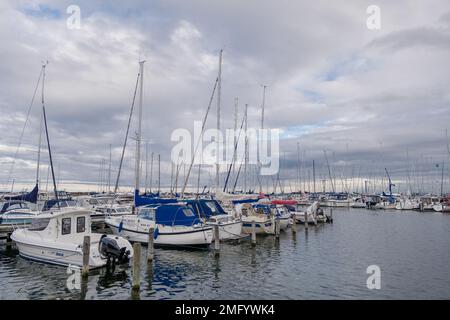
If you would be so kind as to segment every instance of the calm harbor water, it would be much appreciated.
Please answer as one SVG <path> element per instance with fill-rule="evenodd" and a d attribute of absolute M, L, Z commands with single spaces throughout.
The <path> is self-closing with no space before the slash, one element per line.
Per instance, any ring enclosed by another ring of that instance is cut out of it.
<path fill-rule="evenodd" d="M 294 238 L 290 230 L 281 234 L 279 242 L 273 237 L 257 237 L 257 248 L 252 248 L 249 241 L 243 241 L 239 244 L 222 244 L 219 258 L 215 258 L 212 251 L 184 251 L 156 249 L 153 269 L 146 269 L 145 246 L 142 251 L 141 290 L 139 295 L 131 295 L 131 267 L 109 275 L 105 270 L 93 272 L 80 289 L 69 290 L 66 285 L 69 275 L 64 267 L 52 266 L 26 260 L 18 256 L 18 251 L 14 248 L 0 247 L 0 299 L 252 299 L 450 299 L 450 215 L 427 213 L 390 211 L 370 211 L 363 209 L 333 209 L 334 223 L 310 228 L 306 235 L 303 226 L 297 225 L 298 232 Z M 366 284 L 368 276 L 366 270 L 369 265 L 378 265 L 381 270 L 381 290 L 368 290 Z"/>

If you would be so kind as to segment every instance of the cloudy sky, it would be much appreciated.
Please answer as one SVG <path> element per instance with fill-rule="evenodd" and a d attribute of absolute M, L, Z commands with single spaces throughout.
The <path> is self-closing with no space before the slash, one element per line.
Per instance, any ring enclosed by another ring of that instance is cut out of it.
<path fill-rule="evenodd" d="M 46 106 L 57 177 L 62 188 L 97 190 L 102 159 L 108 159 L 110 143 L 112 147 L 113 169 L 117 169 L 140 58 L 146 59 L 145 73 L 143 137 L 150 152 L 161 153 L 162 185 L 170 183 L 171 132 L 177 128 L 193 129 L 193 120 L 202 120 L 217 73 L 219 49 L 224 48 L 222 79 L 222 127 L 233 127 L 234 98 L 239 97 L 239 118 L 245 104 L 249 104 L 249 126 L 259 126 L 263 84 L 267 85 L 265 127 L 281 129 L 282 180 L 292 179 L 284 185 L 297 185 L 297 142 L 300 146 L 300 178 L 303 189 L 315 159 L 317 180 L 328 179 L 324 154 L 326 150 L 333 178 L 342 187 L 342 177 L 353 177 L 353 188 L 366 178 L 381 185 L 385 167 L 404 192 L 408 183 L 415 189 L 432 188 L 436 193 L 440 183 L 441 168 L 435 165 L 445 160 L 445 188 L 449 185 L 446 128 L 450 127 L 450 71 L 450 4 L 448 0 L 416 1 L 288 1 L 237 0 L 217 1 L 186 0 L 180 1 L 6 1 L 0 1 L 0 132 L 0 183 L 3 189 L 10 188 L 9 173 L 43 60 L 49 60 L 46 77 Z M 35 100 L 16 160 L 12 177 L 20 188 L 32 186 L 35 174 L 40 108 L 39 98 Z M 126 155 L 122 185 L 132 185 L 134 143 L 131 139 Z M 371 31 L 367 26 L 367 7 L 374 4 L 381 8 L 381 29 Z M 80 29 L 67 28 L 67 7 L 77 4 L 82 12 Z M 48 158 L 43 155 L 42 182 L 45 186 Z M 210 183 L 209 172 L 203 171 L 203 184 Z M 207 125 L 215 126 L 215 108 Z"/>

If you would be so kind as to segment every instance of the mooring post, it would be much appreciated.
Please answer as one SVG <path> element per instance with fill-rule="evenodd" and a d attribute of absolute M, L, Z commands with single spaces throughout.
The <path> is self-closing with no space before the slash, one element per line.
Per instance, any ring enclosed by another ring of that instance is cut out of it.
<path fill-rule="evenodd" d="M 90 240 L 90 236 L 84 236 L 82 250 L 83 258 L 82 277 L 87 277 L 89 273 L 89 265 L 90 249 L 90 245 L 91 241 Z"/>
<path fill-rule="evenodd" d="M 255 222 L 253 219 L 252 224 L 251 238 L 252 246 L 256 246 L 256 229 Z"/>
<path fill-rule="evenodd" d="M 305 227 L 305 231 L 308 231 L 308 212 L 305 212 L 304 215 L 304 221 Z"/>
<path fill-rule="evenodd" d="M 333 211 L 331 208 L 330 213 L 330 223 L 333 223 Z"/>
<path fill-rule="evenodd" d="M 218 256 L 220 252 L 220 240 L 219 225 L 217 224 L 215 225 L 214 226 L 214 250 L 215 256 Z"/>
<path fill-rule="evenodd" d="M 297 230 L 296 221 L 295 215 L 293 213 L 292 218 L 293 223 L 291 227 L 292 229 L 292 233 L 295 234 L 296 234 Z"/>
<path fill-rule="evenodd" d="M 147 261 L 149 262 L 153 261 L 154 255 L 154 234 L 155 230 L 154 227 L 150 227 L 149 230 L 148 246 L 147 251 Z"/>
<path fill-rule="evenodd" d="M 137 242 L 133 244 L 133 264 L 132 285 L 132 290 L 139 290 L 140 288 L 140 262 L 141 244 Z"/>
<path fill-rule="evenodd" d="M 275 236 L 278 241 L 280 234 L 280 222 L 279 218 L 275 218 Z"/>

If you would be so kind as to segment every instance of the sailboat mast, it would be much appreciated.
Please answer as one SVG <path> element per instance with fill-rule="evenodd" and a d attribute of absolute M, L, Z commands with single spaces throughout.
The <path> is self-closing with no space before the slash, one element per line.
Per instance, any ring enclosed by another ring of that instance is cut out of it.
<path fill-rule="evenodd" d="M 219 172 L 220 166 L 219 162 L 221 157 L 219 152 L 220 148 L 219 134 L 220 130 L 220 124 L 221 102 L 221 78 L 222 62 L 223 48 L 222 50 L 221 48 L 219 57 L 218 86 L 217 107 L 217 136 L 216 141 L 216 174 L 215 180 L 216 197 L 219 191 Z"/>
<path fill-rule="evenodd" d="M 56 183 L 54 171 L 53 161 L 52 156 L 50 143 L 49 138 L 47 122 L 46 115 L 44 98 L 42 100 L 42 108 L 43 114 L 42 114 L 44 122 L 46 135 L 48 151 L 49 153 L 49 159 L 51 168 L 53 184 L 54 188 L 55 199 L 59 210 L 59 206 L 60 208 L 59 202 Z M 43 67 L 43 87 L 44 89 L 45 76 L 45 72 L 46 64 L 44 64 Z M 44 93 L 43 95 L 42 93 L 42 97 L 44 97 Z"/>
<path fill-rule="evenodd" d="M 150 184 L 149 188 L 151 194 L 152 193 L 153 175 L 153 164 L 154 156 L 154 152 L 152 152 L 151 154 L 151 158 L 150 175 Z"/>
<path fill-rule="evenodd" d="M 158 194 L 160 194 L 161 190 L 161 171 L 160 154 L 158 154 Z"/>
<path fill-rule="evenodd" d="M 140 84 L 139 95 L 138 118 L 138 130 L 136 136 L 136 142 L 135 177 L 135 193 L 139 193 L 140 185 L 140 155 L 141 141 L 142 119 L 142 111 L 143 95 L 144 65 L 144 61 L 139 61 L 140 69 Z"/>
<path fill-rule="evenodd" d="M 300 173 L 300 148 L 299 141 L 297 141 L 297 184 L 300 192 L 301 192 L 301 188 Z"/>
<path fill-rule="evenodd" d="M 244 193 L 248 192 L 247 191 L 247 172 L 248 154 L 248 139 L 247 135 L 248 131 L 248 122 L 247 120 L 248 104 L 245 104 L 244 116 L 245 120 L 245 141 L 244 160 Z"/>
<path fill-rule="evenodd" d="M 111 175 L 112 159 L 112 146 L 110 143 L 109 148 L 109 160 L 108 177 L 108 193 L 112 192 L 111 191 Z"/>
<path fill-rule="evenodd" d="M 235 100 L 234 120 L 234 144 L 232 145 L 236 146 L 237 142 L 237 138 L 236 134 L 237 130 L 238 114 L 238 97 L 236 97 Z M 237 159 L 237 155 L 236 152 L 234 152 L 233 163 L 236 163 Z M 236 176 L 236 173 L 235 166 L 233 166 L 233 176 Z"/>
<path fill-rule="evenodd" d="M 40 164 L 41 152 L 42 136 L 43 116 L 43 114 L 42 113 L 40 118 L 39 133 L 38 147 L 37 164 L 36 181 L 36 185 L 39 185 L 40 173 Z M 44 105 L 44 80 L 42 83 L 41 99 L 41 103 L 43 107 Z M 45 65 L 42 66 L 43 71 L 43 73 L 45 69 Z"/>
<path fill-rule="evenodd" d="M 315 162 L 314 159 L 312 163 L 313 175 L 313 192 L 315 195 L 316 191 L 316 177 L 315 166 Z"/>

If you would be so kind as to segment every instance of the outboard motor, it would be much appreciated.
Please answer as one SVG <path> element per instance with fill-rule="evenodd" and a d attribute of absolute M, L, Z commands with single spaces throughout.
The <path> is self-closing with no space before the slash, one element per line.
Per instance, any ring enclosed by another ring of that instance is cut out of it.
<path fill-rule="evenodd" d="M 101 236 L 99 244 L 99 250 L 100 254 L 103 258 L 108 259 L 108 266 L 112 262 L 114 267 L 117 261 L 120 265 L 121 264 L 129 262 L 130 251 L 124 247 L 120 248 L 116 240 L 109 238 L 105 234 Z"/>

